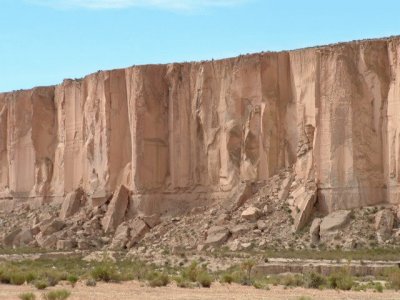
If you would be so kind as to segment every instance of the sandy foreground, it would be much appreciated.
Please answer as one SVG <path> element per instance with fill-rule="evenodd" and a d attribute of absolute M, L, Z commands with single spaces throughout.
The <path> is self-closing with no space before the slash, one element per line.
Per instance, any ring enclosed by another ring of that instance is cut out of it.
<path fill-rule="evenodd" d="M 88 287 L 82 284 L 78 284 L 74 289 L 67 285 L 58 285 L 55 289 L 66 288 L 72 292 L 71 296 L 68 300 L 122 300 L 127 299 L 172 300 L 179 300 L 216 299 L 220 300 L 281 299 L 298 299 L 303 296 L 309 297 L 315 299 L 400 299 L 400 292 L 390 291 L 384 291 L 383 293 L 371 292 L 355 292 L 351 291 L 347 292 L 331 290 L 314 290 L 301 288 L 285 289 L 282 287 L 273 287 L 269 290 L 258 290 L 252 287 L 245 287 L 237 284 L 227 285 L 223 285 L 216 283 L 209 289 L 202 288 L 190 289 L 179 288 L 173 285 L 167 287 L 157 288 L 152 288 L 138 282 L 127 282 L 119 284 L 105 284 L 101 283 L 94 287 Z M 24 292 L 34 292 L 39 300 L 42 292 L 29 285 L 23 286 L 0 285 L 0 299 L 19 299 L 18 295 Z M 50 291 L 50 288 L 45 291 Z"/>

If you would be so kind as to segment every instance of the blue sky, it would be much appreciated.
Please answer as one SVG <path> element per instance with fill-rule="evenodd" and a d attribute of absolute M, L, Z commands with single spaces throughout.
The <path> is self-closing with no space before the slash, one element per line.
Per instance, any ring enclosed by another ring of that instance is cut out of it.
<path fill-rule="evenodd" d="M 400 34 L 400 0 L 325 0 L 138 0 L 0 0 L 0 92 L 60 83 L 63 78 L 78 78 L 98 70 L 120 68 L 138 64 L 161 63 L 214 59 L 261 51 L 291 49 L 349 40 L 387 36 Z"/>

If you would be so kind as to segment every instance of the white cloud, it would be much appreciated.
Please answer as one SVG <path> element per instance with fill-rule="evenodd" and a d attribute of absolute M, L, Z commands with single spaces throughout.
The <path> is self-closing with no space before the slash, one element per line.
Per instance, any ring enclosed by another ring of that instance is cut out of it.
<path fill-rule="evenodd" d="M 238 5 L 250 0 L 28 0 L 29 2 L 59 8 L 73 8 L 100 9 L 113 9 L 135 7 L 151 7 L 172 10 L 194 10 L 209 7 L 224 7 Z"/>

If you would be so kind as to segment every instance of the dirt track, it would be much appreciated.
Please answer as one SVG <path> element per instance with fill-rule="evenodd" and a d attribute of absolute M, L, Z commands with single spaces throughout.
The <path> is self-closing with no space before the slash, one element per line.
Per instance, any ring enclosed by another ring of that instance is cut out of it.
<path fill-rule="evenodd" d="M 400 292 L 386 291 L 384 293 L 368 292 L 346 292 L 330 290 L 309 290 L 301 288 L 291 289 L 284 289 L 281 287 L 272 287 L 270 291 L 262 290 L 258 290 L 252 287 L 246 287 L 234 284 L 230 285 L 223 285 L 216 283 L 209 289 L 186 289 L 178 288 L 172 285 L 168 287 L 160 288 L 151 288 L 139 282 L 129 282 L 120 284 L 99 284 L 95 287 L 87 287 L 79 283 L 73 290 L 69 285 L 61 286 L 57 286 L 57 288 L 66 288 L 72 292 L 71 296 L 68 300 L 125 300 L 129 299 L 136 300 L 206 300 L 216 299 L 221 300 L 242 300 L 290 299 L 297 300 L 302 296 L 306 296 L 316 300 L 323 299 L 383 299 L 400 299 Z M 22 286 L 0 285 L 0 299 L 15 300 L 19 299 L 18 295 L 23 292 L 34 292 L 39 300 L 41 293 L 31 286 Z"/>

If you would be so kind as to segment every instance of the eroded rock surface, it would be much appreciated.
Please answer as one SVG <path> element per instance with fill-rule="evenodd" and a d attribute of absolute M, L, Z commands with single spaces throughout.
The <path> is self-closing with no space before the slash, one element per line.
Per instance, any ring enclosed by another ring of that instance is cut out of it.
<path fill-rule="evenodd" d="M 227 243 L 234 249 L 245 249 L 272 244 L 271 236 L 278 236 L 277 245 L 305 247 L 311 242 L 318 243 L 320 238 L 331 246 L 346 245 L 353 247 L 376 242 L 370 233 L 370 218 L 375 218 L 378 242 L 395 243 L 394 234 L 398 229 L 400 210 L 392 209 L 400 204 L 400 37 L 362 41 L 290 51 L 262 53 L 215 61 L 140 66 L 96 73 L 79 80 L 66 80 L 60 85 L 0 94 L 0 211 L 5 216 L 0 221 L 2 243 L 8 246 L 24 245 L 66 249 L 74 248 L 85 249 L 109 247 L 126 248 L 151 240 L 156 244 L 176 243 L 173 235 L 192 213 L 197 222 L 183 238 L 189 248 L 213 247 Z M 350 209 L 365 210 L 369 218 L 354 223 L 349 216 Z M 386 209 L 377 215 L 365 207 L 382 206 L 394 211 L 391 216 Z M 300 241 L 291 239 L 294 230 L 300 235 L 306 232 L 307 239 Z M 307 228 L 315 217 L 322 217 L 321 224 L 313 226 L 311 233 Z M 355 237 L 350 230 L 365 231 L 367 236 Z M 341 243 L 343 235 L 351 236 L 347 244 Z"/>
<path fill-rule="evenodd" d="M 12 202 L 31 198 L 31 205 L 39 205 L 54 200 L 61 200 L 69 193 L 79 188 L 101 202 L 96 194 L 110 195 L 122 184 L 132 191 L 135 208 L 147 215 L 180 209 L 186 210 L 205 201 L 225 199 L 243 182 L 265 180 L 284 168 L 296 163 L 296 172 L 306 181 L 312 178 L 318 183 L 319 208 L 326 212 L 382 203 L 399 203 L 400 162 L 399 151 L 400 114 L 399 110 L 400 86 L 400 37 L 362 41 L 275 53 L 269 52 L 215 61 L 139 66 L 118 70 L 99 72 L 78 80 L 66 80 L 60 85 L 0 94 L 0 207 L 11 208 Z M 239 194 L 236 199 L 240 207 L 246 199 Z M 281 196 L 285 198 L 288 191 L 284 189 Z"/>

